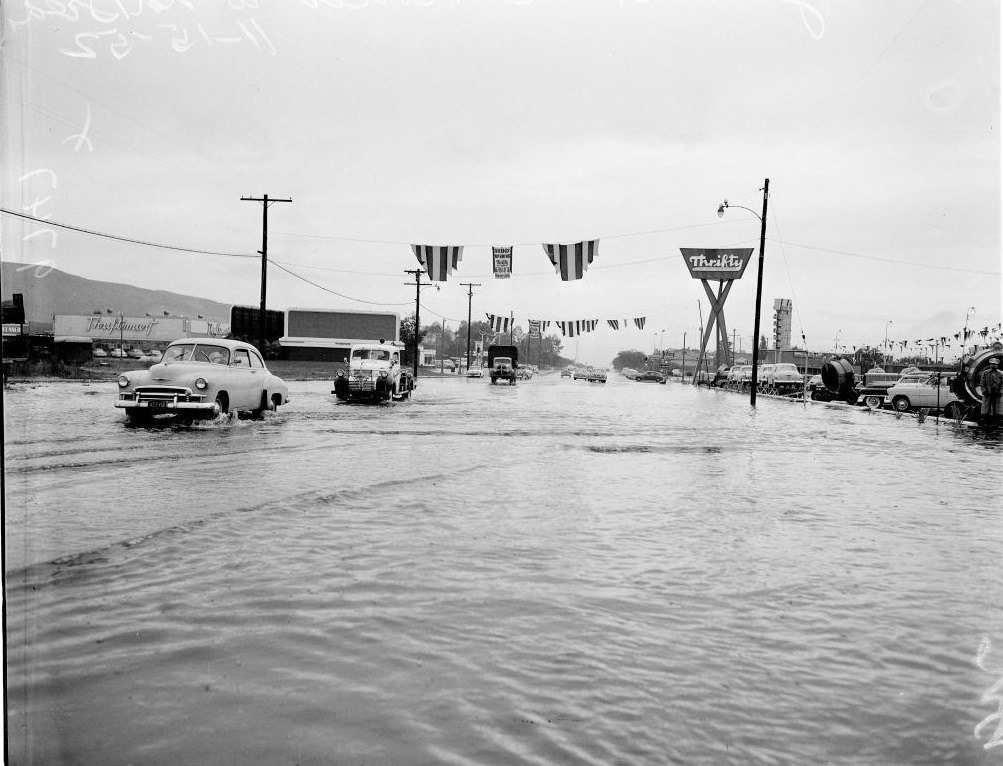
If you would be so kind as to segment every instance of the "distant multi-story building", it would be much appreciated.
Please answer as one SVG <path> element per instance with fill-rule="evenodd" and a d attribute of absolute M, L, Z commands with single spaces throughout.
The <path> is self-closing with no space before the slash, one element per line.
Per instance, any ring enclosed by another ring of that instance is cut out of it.
<path fill-rule="evenodd" d="M 791 349 L 791 325 L 792 303 L 791 299 L 776 298 L 774 302 L 773 336 L 774 344 L 774 348 L 778 350 Z"/>

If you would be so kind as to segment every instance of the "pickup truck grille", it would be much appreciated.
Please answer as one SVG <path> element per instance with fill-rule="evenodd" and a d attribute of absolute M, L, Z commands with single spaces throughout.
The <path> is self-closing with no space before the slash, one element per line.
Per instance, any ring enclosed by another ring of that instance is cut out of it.
<path fill-rule="evenodd" d="M 375 381 L 370 377 L 356 377 L 354 376 L 349 378 L 349 390 L 359 392 L 371 391 L 375 390 Z"/>
<path fill-rule="evenodd" d="M 193 394 L 189 388 L 185 387 L 163 386 L 138 386 L 135 390 L 135 400 L 140 401 L 197 402 L 202 401 L 203 396 L 199 394 Z"/>

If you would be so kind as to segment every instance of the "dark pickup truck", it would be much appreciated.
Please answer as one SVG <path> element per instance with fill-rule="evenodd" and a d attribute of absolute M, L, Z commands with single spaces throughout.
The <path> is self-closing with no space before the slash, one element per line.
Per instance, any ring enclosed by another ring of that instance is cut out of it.
<path fill-rule="evenodd" d="M 518 365 L 518 350 L 516 346 L 500 345 L 490 345 L 488 349 L 488 363 L 490 379 L 492 384 L 506 381 L 511 385 L 515 385 L 516 381 Z"/>

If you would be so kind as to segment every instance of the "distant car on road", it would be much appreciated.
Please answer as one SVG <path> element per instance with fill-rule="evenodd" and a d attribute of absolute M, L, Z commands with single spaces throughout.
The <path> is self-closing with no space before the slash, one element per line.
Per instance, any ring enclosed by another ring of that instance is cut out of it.
<path fill-rule="evenodd" d="M 473 366 L 468 369 L 466 373 L 466 377 L 473 378 L 483 378 L 484 375 L 483 368 L 479 366 Z"/>
<path fill-rule="evenodd" d="M 132 348 L 127 351 L 127 356 L 132 359 L 141 360 L 146 359 L 144 352 L 140 349 L 136 348 Z"/>
<path fill-rule="evenodd" d="M 665 378 L 660 372 L 653 370 L 646 370 L 638 374 L 635 380 L 642 382 L 647 381 L 651 381 L 659 383 L 664 383 Z"/>
<path fill-rule="evenodd" d="M 110 349 L 108 356 L 115 358 L 126 358 L 126 354 L 123 349 L 117 347 Z"/>
<path fill-rule="evenodd" d="M 162 360 L 148 369 L 123 373 L 118 379 L 119 395 L 114 407 L 124 409 L 131 421 L 143 421 L 166 415 L 192 420 L 213 418 L 221 414 L 247 412 L 257 416 L 267 409 L 273 410 L 289 401 L 288 388 L 282 380 L 268 371 L 255 346 L 240 341 L 212 338 L 186 338 L 171 343 L 163 354 Z"/>
<path fill-rule="evenodd" d="M 92 356 L 96 358 L 104 358 L 108 357 L 108 352 L 102 348 L 96 346 L 92 351 Z"/>

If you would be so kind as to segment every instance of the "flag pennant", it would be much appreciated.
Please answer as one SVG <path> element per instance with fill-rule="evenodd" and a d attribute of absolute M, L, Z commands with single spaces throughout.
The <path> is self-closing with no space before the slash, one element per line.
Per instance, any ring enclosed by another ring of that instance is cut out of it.
<path fill-rule="evenodd" d="M 462 259 L 463 246 L 448 246 L 410 245 L 417 259 L 425 269 L 431 281 L 446 281 Z"/>
<path fill-rule="evenodd" d="M 614 330 L 619 330 L 619 321 L 615 319 L 607 319 L 608 325 Z"/>
<path fill-rule="evenodd" d="M 486 316 L 489 324 L 493 332 L 498 333 L 508 332 L 510 324 L 510 316 L 503 316 L 487 313 Z"/>
<path fill-rule="evenodd" d="M 633 322 L 638 329 L 643 329 L 646 321 L 646 317 L 640 317 L 638 318 L 634 318 Z"/>
<path fill-rule="evenodd" d="M 561 329 L 562 333 L 565 337 L 575 337 L 594 330 L 599 320 L 595 319 L 591 320 L 559 321 L 555 323 Z"/>
<path fill-rule="evenodd" d="M 598 240 L 588 240 L 570 244 L 543 244 L 543 248 L 554 267 L 556 272 L 564 282 L 581 279 L 596 256 L 598 247 Z"/>

